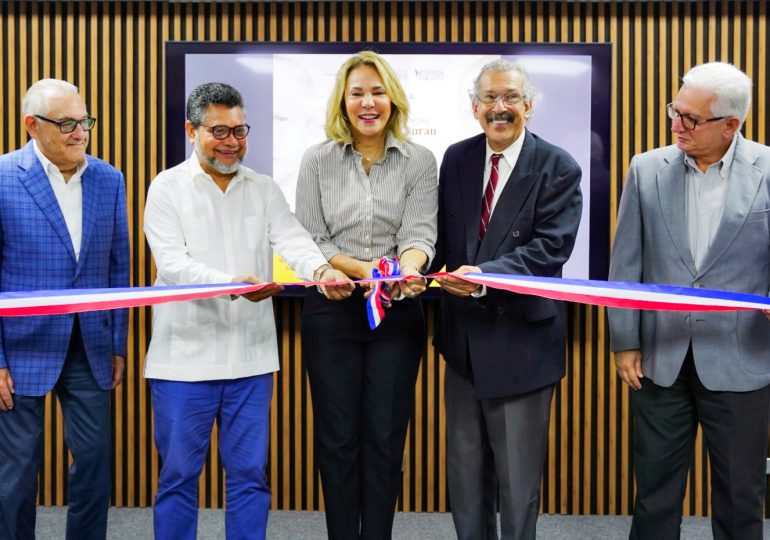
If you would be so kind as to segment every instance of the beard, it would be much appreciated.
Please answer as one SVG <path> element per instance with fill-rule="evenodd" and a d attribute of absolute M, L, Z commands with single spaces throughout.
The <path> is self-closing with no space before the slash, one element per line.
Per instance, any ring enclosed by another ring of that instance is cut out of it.
<path fill-rule="evenodd" d="M 237 172 L 238 168 L 242 162 L 242 158 L 240 156 L 234 163 L 227 165 L 213 157 L 209 157 L 205 155 L 196 137 L 194 144 L 194 149 L 196 154 L 200 160 L 206 163 L 221 174 L 233 174 Z"/>

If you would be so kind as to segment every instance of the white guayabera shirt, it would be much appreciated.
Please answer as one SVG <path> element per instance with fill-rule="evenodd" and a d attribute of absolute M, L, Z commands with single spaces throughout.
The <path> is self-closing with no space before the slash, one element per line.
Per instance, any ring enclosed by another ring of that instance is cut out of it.
<path fill-rule="evenodd" d="M 158 269 L 157 285 L 174 285 L 230 282 L 237 275 L 250 274 L 268 282 L 272 275 L 271 247 L 277 251 L 302 279 L 311 279 L 314 270 L 327 261 L 291 212 L 279 187 L 272 179 L 242 165 L 223 193 L 201 166 L 194 153 L 188 160 L 159 174 L 150 184 L 144 216 L 144 230 Z M 255 303 L 240 297 L 234 300 L 225 296 L 212 299 L 162 304 L 153 308 L 153 333 L 146 360 L 145 377 L 181 381 L 230 379 L 269 373 L 279 369 L 276 335 L 272 303 L 270 299 Z"/>

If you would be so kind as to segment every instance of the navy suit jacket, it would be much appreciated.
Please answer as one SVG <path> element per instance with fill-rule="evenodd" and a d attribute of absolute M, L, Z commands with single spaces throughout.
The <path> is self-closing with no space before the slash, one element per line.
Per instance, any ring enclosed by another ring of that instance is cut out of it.
<path fill-rule="evenodd" d="M 124 180 L 120 171 L 98 159 L 87 155 L 88 165 L 82 177 L 82 240 L 80 254 L 77 261 L 66 224 L 50 183 L 30 141 L 24 148 L 0 157 L 0 291 L 121 287 L 129 286 L 129 251 Z M 74 315 L 41 316 L 0 318 L 0 366 L 9 368 L 18 395 L 38 396 L 46 394 L 55 384 L 63 367 L 73 327 Z M 81 312 L 79 319 L 85 351 L 96 381 L 104 389 L 110 388 L 112 380 L 112 355 L 126 355 L 127 310 Z"/>
<path fill-rule="evenodd" d="M 580 190 L 581 168 L 567 152 L 526 131 L 521 153 L 492 214 L 485 237 L 479 246 L 478 234 L 481 217 L 482 191 L 486 152 L 486 139 L 484 134 L 453 144 L 445 153 L 440 170 L 437 256 L 431 270 L 436 270 L 445 264 L 449 272 L 463 265 L 479 266 L 483 272 L 558 277 L 573 248 L 582 210 L 582 198 Z M 444 292 L 438 323 L 435 344 L 453 369 L 461 375 L 473 379 L 477 398 L 504 397 L 526 393 L 554 383 L 564 376 L 565 368 L 565 317 L 563 304 L 554 300 L 490 289 L 480 298 L 454 296 Z"/>

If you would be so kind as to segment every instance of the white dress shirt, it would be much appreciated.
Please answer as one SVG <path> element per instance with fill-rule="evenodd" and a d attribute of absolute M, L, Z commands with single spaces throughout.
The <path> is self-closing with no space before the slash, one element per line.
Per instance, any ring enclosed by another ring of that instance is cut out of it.
<path fill-rule="evenodd" d="M 201 167 L 194 153 L 188 160 L 159 174 L 150 184 L 144 216 L 144 230 L 158 269 L 157 285 L 174 285 L 230 282 L 237 275 L 250 274 L 265 281 L 272 280 L 272 246 L 303 279 L 312 279 L 312 272 L 327 261 L 291 212 L 279 187 L 272 179 L 241 165 L 224 193 Z M 226 296 L 212 299 L 162 304 L 153 308 L 153 333 L 146 359 L 145 377 L 184 381 L 231 379 L 268 373 L 279 370 L 277 342 L 272 303 L 270 299 L 255 303 L 239 296 L 235 301 Z"/>
<path fill-rule="evenodd" d="M 484 174 L 483 179 L 482 194 L 485 193 L 486 187 L 489 181 L 492 167 L 491 157 L 495 154 L 502 154 L 503 157 L 498 161 L 498 182 L 496 186 L 490 211 L 490 221 L 497 203 L 504 188 L 518 160 L 522 148 L 526 130 L 522 130 L 520 136 L 508 147 L 501 152 L 494 151 L 486 141 L 486 153 Z M 485 285 L 482 285 L 470 295 L 475 298 L 479 298 L 487 295 L 487 290 Z"/>
<path fill-rule="evenodd" d="M 698 167 L 694 159 L 687 154 L 684 159 L 687 166 L 686 184 L 687 188 L 687 194 L 685 208 L 688 226 L 688 236 L 691 252 L 697 269 L 701 268 L 723 216 L 727 191 L 737 138 L 735 137 L 722 159 L 708 167 L 706 172 L 702 172 Z"/>
<path fill-rule="evenodd" d="M 86 160 L 79 164 L 75 173 L 66 182 L 59 168 L 46 157 L 39 148 L 34 138 L 33 140 L 33 149 L 41 164 L 51 184 L 54 194 L 64 218 L 73 245 L 76 261 L 79 257 L 82 240 L 82 175 L 88 165 Z"/>
<path fill-rule="evenodd" d="M 490 211 L 490 220 L 501 194 L 507 183 L 511 173 L 517 162 L 523 145 L 525 130 L 522 130 L 520 136 L 508 147 L 501 152 L 497 152 L 491 149 L 488 142 L 486 144 L 486 151 L 485 166 L 483 178 L 482 194 L 484 194 L 489 181 L 492 167 L 491 159 L 493 154 L 502 154 L 503 157 L 498 161 L 498 182 L 496 186 Z"/>

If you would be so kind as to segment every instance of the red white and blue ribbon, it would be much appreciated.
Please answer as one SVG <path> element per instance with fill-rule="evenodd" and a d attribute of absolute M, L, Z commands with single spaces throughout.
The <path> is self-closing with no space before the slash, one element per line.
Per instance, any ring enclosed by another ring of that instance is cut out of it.
<path fill-rule="evenodd" d="M 383 258 L 379 260 L 377 267 L 372 269 L 372 276 L 374 279 L 371 293 L 367 300 L 367 314 L 369 325 L 372 330 L 378 327 L 385 317 L 385 309 L 391 306 L 392 299 L 391 288 L 389 284 L 389 280 L 382 280 L 377 278 L 389 278 L 400 276 L 400 269 L 398 259 L 393 259 Z"/>
<path fill-rule="evenodd" d="M 770 298 L 764 296 L 708 289 L 634 283 L 513 275 L 469 273 L 459 277 L 468 281 L 489 287 L 524 294 L 528 294 L 553 299 L 600 306 L 652 310 L 689 311 L 723 311 L 759 309 L 764 310 L 770 309 Z"/>
<path fill-rule="evenodd" d="M 770 310 L 770 298 L 759 295 L 695 288 L 633 283 L 473 273 L 457 277 L 492 288 L 560 300 L 600 306 L 639 309 L 691 311 Z M 205 299 L 223 295 L 240 294 L 256 291 L 269 284 L 221 284 L 100 289 L 84 289 L 6 292 L 0 293 L 0 316 L 17 316 L 50 315 L 155 305 L 166 302 Z M 371 278 L 363 281 L 386 282 L 404 279 L 396 274 L 389 277 Z M 284 285 L 314 286 L 319 283 L 285 283 Z M 377 309 L 380 322 L 385 311 Z M 341 284 L 336 282 L 330 282 L 325 285 Z"/>
<path fill-rule="evenodd" d="M 68 314 L 82 312 L 154 305 L 168 302 L 203 299 L 232 294 L 242 294 L 258 290 L 268 285 L 267 283 L 257 285 L 245 283 L 227 283 L 221 284 L 119 288 L 25 291 L 0 293 L 0 316 L 22 316 Z"/>

